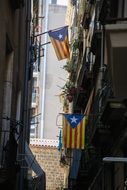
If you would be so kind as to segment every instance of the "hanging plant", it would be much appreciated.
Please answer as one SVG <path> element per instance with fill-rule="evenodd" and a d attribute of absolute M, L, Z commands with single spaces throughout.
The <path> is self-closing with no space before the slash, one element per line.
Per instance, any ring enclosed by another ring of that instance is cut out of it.
<path fill-rule="evenodd" d="M 66 97 L 69 102 L 72 102 L 73 100 L 73 95 L 71 94 L 67 94 Z"/>
<path fill-rule="evenodd" d="M 78 50 L 79 44 L 79 39 L 75 39 L 73 40 L 72 40 L 71 44 L 71 48 L 73 52 L 76 52 Z"/>
<path fill-rule="evenodd" d="M 68 73 L 72 73 L 76 71 L 76 66 L 74 61 L 72 60 L 70 60 L 65 63 L 67 64 L 63 66 L 63 70 L 64 68 Z"/>
<path fill-rule="evenodd" d="M 65 85 L 64 85 L 62 89 L 63 89 L 63 93 L 64 93 L 68 101 L 71 102 L 73 101 L 74 94 L 76 93 L 76 88 L 73 82 L 69 81 L 67 81 Z"/>
<path fill-rule="evenodd" d="M 68 113 L 69 107 L 68 103 L 66 98 L 64 98 L 64 100 L 63 109 L 65 113 Z"/>
<path fill-rule="evenodd" d="M 76 89 L 74 83 L 70 81 L 67 81 L 65 85 L 62 87 L 63 91 L 63 93 L 67 95 L 68 94 L 72 94 L 73 95 L 74 94 Z"/>

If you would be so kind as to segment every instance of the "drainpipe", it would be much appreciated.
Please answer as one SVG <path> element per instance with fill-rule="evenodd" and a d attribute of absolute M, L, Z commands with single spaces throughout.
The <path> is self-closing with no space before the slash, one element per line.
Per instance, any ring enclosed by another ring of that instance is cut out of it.
<path fill-rule="evenodd" d="M 44 49 L 45 52 L 43 66 L 43 77 L 42 82 L 43 80 L 42 90 L 42 94 L 41 109 L 42 110 L 41 113 L 42 113 L 41 118 L 41 133 L 40 138 L 43 139 L 44 137 L 44 125 L 45 109 L 45 96 L 46 80 L 46 73 L 47 57 L 47 46 L 45 46 Z M 45 31 L 48 31 L 48 15 L 49 1 L 47 1 L 45 0 L 45 8 L 46 12 L 45 19 Z M 46 43 L 48 40 L 48 35 L 46 34 L 44 39 L 44 43 Z"/>
<path fill-rule="evenodd" d="M 102 85 L 103 81 L 102 83 L 103 78 L 104 66 L 104 58 L 105 44 L 105 27 L 106 26 L 102 25 L 102 32 L 101 47 L 101 57 L 100 72 L 100 95 L 102 91 L 101 88 L 102 90 L 102 86 L 103 84 Z M 99 113 L 101 113 L 102 103 L 102 98 L 100 98 L 99 107 Z"/>
<path fill-rule="evenodd" d="M 103 85 L 103 80 L 104 66 L 104 58 L 105 44 L 105 28 L 103 24 L 102 26 L 102 32 L 101 47 L 101 58 L 100 73 L 100 94 L 101 96 Z M 105 188 L 105 179 L 104 181 L 105 177 L 105 170 L 103 170 L 103 175 L 102 190 L 106 189 Z M 100 97 L 99 106 L 99 113 L 101 113 L 102 109 L 102 96 Z"/>
<path fill-rule="evenodd" d="M 25 33 L 26 38 L 25 45 L 25 57 L 24 78 L 23 93 L 21 107 L 21 120 L 23 123 L 24 128 L 19 132 L 22 133 L 19 141 L 21 148 L 20 152 L 23 156 L 25 153 L 25 143 L 28 138 L 27 134 L 29 134 L 29 115 L 28 110 L 29 112 L 28 91 L 28 83 L 29 65 L 29 55 L 30 37 L 30 25 L 31 17 L 30 19 L 31 8 L 31 4 L 29 0 L 25 2 L 25 4 L 26 8 L 22 8 L 22 9 L 26 9 L 23 13 L 27 12 L 26 18 L 25 29 L 26 35 Z M 18 190 L 22 190 L 25 189 L 24 186 L 24 179 L 27 174 L 27 172 L 23 169 L 22 168 L 20 174 L 19 179 Z M 20 23 L 19 26 L 19 39 L 21 35 L 23 35 L 20 31 Z M 22 11 L 20 13 L 20 19 L 23 16 Z M 22 164 L 25 162 L 23 161 L 21 164 Z M 21 44 L 20 38 L 19 41 Z M 20 57 L 20 54 L 19 55 Z"/>

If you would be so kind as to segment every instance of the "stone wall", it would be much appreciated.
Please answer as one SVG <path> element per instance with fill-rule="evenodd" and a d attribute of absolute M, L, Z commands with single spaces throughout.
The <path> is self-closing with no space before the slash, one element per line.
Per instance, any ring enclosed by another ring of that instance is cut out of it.
<path fill-rule="evenodd" d="M 46 190 L 60 190 L 63 185 L 64 181 L 64 169 L 60 164 L 60 152 L 56 149 L 58 148 L 47 147 L 39 146 L 41 147 L 32 146 L 30 147 L 33 153 L 36 157 L 36 159 L 44 171 L 46 175 Z"/>

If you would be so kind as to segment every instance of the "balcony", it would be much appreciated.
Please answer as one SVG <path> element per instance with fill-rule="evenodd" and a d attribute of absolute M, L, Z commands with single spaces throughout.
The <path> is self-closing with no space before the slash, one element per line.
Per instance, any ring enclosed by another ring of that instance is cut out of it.
<path fill-rule="evenodd" d="M 111 137 L 112 133 L 110 129 L 110 126 L 106 123 L 104 123 L 100 120 L 102 113 L 103 108 L 108 97 L 110 97 L 111 93 L 110 92 L 110 88 L 107 86 L 105 86 L 100 92 L 99 90 L 97 94 L 94 98 L 94 101 L 92 106 L 92 110 L 90 115 L 89 117 L 88 126 L 90 126 L 89 130 L 89 134 L 91 141 L 92 144 L 96 146 L 102 147 L 103 145 L 107 145 L 112 144 L 112 139 Z"/>
<path fill-rule="evenodd" d="M 102 23 L 100 24 L 105 24 L 109 23 L 109 24 L 117 22 L 113 19 L 116 18 L 117 18 L 118 10 L 118 0 L 103 0 L 98 3 L 99 7 L 98 5 L 99 15 L 98 13 L 99 17 L 98 20 Z"/>
<path fill-rule="evenodd" d="M 37 104 L 37 100 L 36 102 L 37 98 L 36 92 L 35 92 L 33 93 L 32 94 L 32 108 L 36 108 Z"/>
<path fill-rule="evenodd" d="M 91 81 L 92 77 L 93 59 L 92 55 L 90 51 L 90 48 L 87 47 L 84 54 L 81 62 L 80 67 L 81 68 L 77 69 L 77 73 L 76 84 L 78 87 L 77 93 L 75 94 L 74 99 L 74 109 L 76 110 L 80 110 L 80 108 L 84 110 L 88 99 L 89 98 L 89 94 L 91 90 Z"/>
<path fill-rule="evenodd" d="M 125 145 L 127 142 L 127 132 L 126 128 L 127 124 L 127 107 L 126 100 L 122 101 L 118 100 L 113 99 L 115 100 L 109 99 L 111 100 L 108 100 L 105 106 L 105 108 L 103 112 L 101 117 L 101 121 L 106 125 L 110 126 L 110 131 L 112 132 L 115 142 L 117 142 L 118 146 L 125 146 Z"/>
<path fill-rule="evenodd" d="M 110 128 L 110 127 L 105 125 L 105 126 L 101 124 L 103 123 L 97 122 L 95 126 L 94 127 L 94 128 L 91 139 L 92 144 L 97 147 L 101 147 L 109 145 L 111 146 L 113 142 L 112 135 Z"/>
<path fill-rule="evenodd" d="M 38 104 L 39 98 L 38 100 L 39 95 L 39 91 L 38 87 L 34 87 L 32 93 L 32 108 L 37 108 L 35 107 L 39 105 Z"/>
<path fill-rule="evenodd" d="M 16 160 L 17 154 L 17 146 L 18 148 L 17 142 L 15 137 L 17 136 L 17 132 L 16 128 L 19 123 L 17 121 L 11 120 L 7 117 L 6 117 L 2 119 L 6 121 L 5 122 L 9 120 L 12 122 L 11 126 L 7 129 L 9 130 L 2 130 L 2 135 L 0 136 L 4 137 L 1 139 L 1 144 L 0 167 L 0 189 L 14 189 L 14 188 L 16 181 L 16 177 L 17 175 L 20 171 L 20 166 L 17 162 L 17 158 Z"/>
<path fill-rule="evenodd" d="M 105 48 L 105 63 L 107 66 L 108 67 L 111 79 L 114 96 L 117 99 L 125 99 L 127 96 L 127 87 L 126 82 L 127 66 L 126 61 L 127 43 L 127 25 L 122 23 L 120 24 L 114 24 L 106 25 L 105 28 L 105 41 L 106 39 Z"/>
<path fill-rule="evenodd" d="M 111 147 L 113 144 L 118 138 L 122 133 L 125 133 L 125 127 L 127 123 L 126 113 L 127 109 L 126 99 L 120 98 L 119 99 L 115 98 L 116 93 L 112 87 L 111 81 L 109 75 L 109 71 L 110 70 L 106 69 L 103 78 L 103 86 L 101 90 L 99 92 L 94 99 L 93 107 L 92 110 L 91 114 L 89 118 L 90 134 L 91 140 L 92 138 L 92 143 L 96 146 L 102 147 L 104 145 L 108 145 Z M 126 93 L 126 90 L 122 92 Z"/>
<path fill-rule="evenodd" d="M 123 102 L 117 100 L 111 99 L 109 99 L 106 103 L 104 110 L 102 114 L 101 119 L 103 123 L 104 124 L 113 126 L 112 125 L 116 126 L 115 127 L 115 128 L 119 125 L 120 125 L 121 122 L 125 113 L 127 110 L 126 106 L 123 103 Z"/>
<path fill-rule="evenodd" d="M 78 86 L 82 86 L 83 81 L 88 79 L 88 80 L 92 78 L 92 74 L 93 62 L 93 58 L 94 60 L 92 53 L 91 55 L 90 48 L 88 47 L 86 47 L 85 52 L 83 56 L 83 58 L 81 62 L 81 66 L 79 70 L 78 69 L 77 78 L 77 82 Z"/>

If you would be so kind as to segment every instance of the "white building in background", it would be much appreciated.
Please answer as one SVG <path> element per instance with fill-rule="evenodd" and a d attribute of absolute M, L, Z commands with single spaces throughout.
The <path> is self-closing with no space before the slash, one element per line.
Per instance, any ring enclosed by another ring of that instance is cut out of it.
<path fill-rule="evenodd" d="M 57 143 L 59 131 L 58 124 L 62 123 L 61 118 L 57 119 L 59 113 L 63 112 L 62 108 L 63 109 L 59 96 L 61 92 L 61 89 L 64 85 L 67 77 L 67 73 L 65 71 L 62 67 L 66 63 L 66 59 L 61 61 L 58 61 L 53 48 L 52 43 L 42 46 L 44 49 L 44 57 L 41 57 L 39 61 L 37 58 L 37 63 L 36 65 L 40 66 L 40 70 L 37 69 L 37 72 L 33 72 L 35 88 L 39 91 L 35 91 L 37 93 L 36 106 L 34 101 L 31 106 L 35 107 L 33 116 L 33 122 L 31 126 L 31 144 L 47 144 L 47 143 L 56 145 Z M 40 19 L 39 20 L 38 34 L 50 30 L 65 26 L 66 6 L 58 5 L 56 0 L 48 1 L 49 0 L 39 1 L 39 13 Z M 41 44 L 44 44 L 50 41 L 47 33 L 38 38 L 38 42 L 40 40 Z"/>

